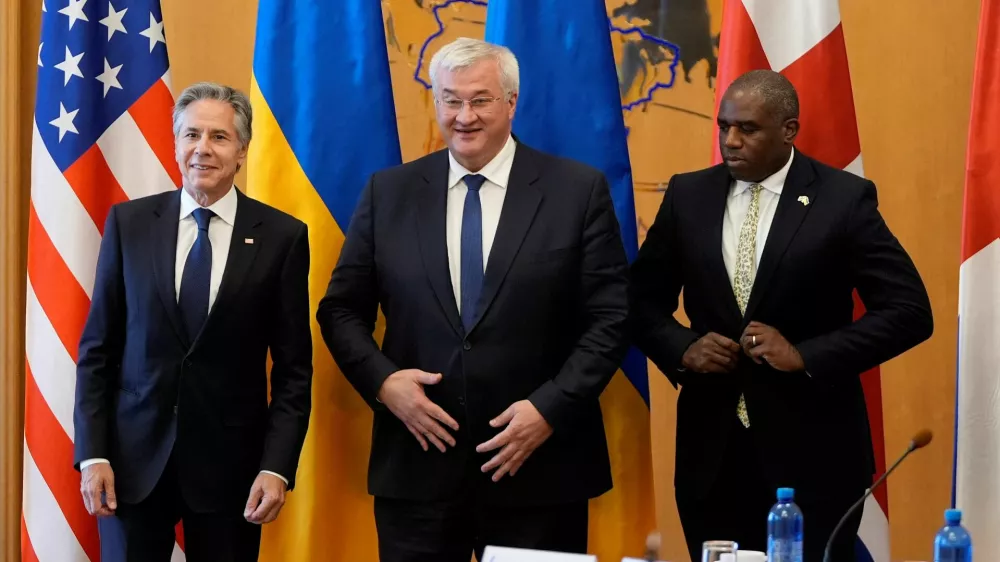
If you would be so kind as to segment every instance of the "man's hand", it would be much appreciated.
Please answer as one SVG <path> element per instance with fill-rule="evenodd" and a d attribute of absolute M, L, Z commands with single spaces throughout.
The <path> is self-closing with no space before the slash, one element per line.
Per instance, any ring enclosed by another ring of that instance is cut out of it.
<path fill-rule="evenodd" d="M 87 512 L 94 516 L 102 517 L 114 515 L 117 506 L 114 485 L 114 474 L 109 463 L 99 462 L 88 466 L 82 470 L 81 481 L 81 493 Z M 106 496 L 102 502 L 102 492 Z"/>
<path fill-rule="evenodd" d="M 446 449 L 445 442 L 454 448 L 455 440 L 441 424 L 445 424 L 454 431 L 458 431 L 459 424 L 441 408 L 426 397 L 422 386 L 437 384 L 443 377 L 438 373 L 434 374 L 415 369 L 406 369 L 394 373 L 385 380 L 377 395 L 378 400 L 387 406 L 393 414 L 402 421 L 417 440 L 424 451 L 428 451 L 428 441 L 443 453 Z"/>
<path fill-rule="evenodd" d="M 513 477 L 526 459 L 553 434 L 553 429 L 529 400 L 521 400 L 513 404 L 495 419 L 491 420 L 490 425 L 495 428 L 507 425 L 506 429 L 488 441 L 479 445 L 476 450 L 479 454 L 502 447 L 500 451 L 488 462 L 481 467 L 482 473 L 497 469 L 492 478 L 495 483 L 508 473 Z"/>
<path fill-rule="evenodd" d="M 265 524 L 274 521 L 278 515 L 285 502 L 286 484 L 282 479 L 270 474 L 261 472 L 253 483 L 245 509 L 244 516 L 247 521 L 256 524 Z"/>
<path fill-rule="evenodd" d="M 741 338 L 741 344 L 746 354 L 759 364 L 766 362 L 772 367 L 780 371 L 789 372 L 801 371 L 805 369 L 803 360 L 797 349 L 784 338 L 776 328 L 754 321 L 749 323 Z"/>
<path fill-rule="evenodd" d="M 730 373 L 736 368 L 740 348 L 739 344 L 719 334 L 711 332 L 699 339 L 686 350 L 682 358 L 682 365 L 687 369 L 699 373 Z"/>

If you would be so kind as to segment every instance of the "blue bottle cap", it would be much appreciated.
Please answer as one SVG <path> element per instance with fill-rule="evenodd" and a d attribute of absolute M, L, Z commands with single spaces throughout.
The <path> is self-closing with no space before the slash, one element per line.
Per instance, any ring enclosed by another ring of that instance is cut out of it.
<path fill-rule="evenodd" d="M 777 488 L 777 500 L 784 502 L 793 501 L 795 493 L 793 488 L 789 488 Z"/>
<path fill-rule="evenodd" d="M 955 526 L 960 524 L 962 519 L 962 511 L 958 509 L 947 509 L 945 512 L 945 519 L 946 523 L 950 526 Z"/>

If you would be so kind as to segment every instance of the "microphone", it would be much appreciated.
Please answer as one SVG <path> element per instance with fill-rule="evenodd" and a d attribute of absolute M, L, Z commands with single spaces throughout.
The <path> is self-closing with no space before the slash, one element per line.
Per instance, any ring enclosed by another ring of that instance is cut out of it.
<path fill-rule="evenodd" d="M 643 559 L 646 562 L 656 562 L 659 558 L 659 551 L 661 547 L 661 538 L 659 533 L 654 531 L 647 536 L 645 555 Z"/>
<path fill-rule="evenodd" d="M 906 450 L 903 454 L 866 492 L 842 517 L 828 539 L 824 553 L 823 562 L 830 562 L 831 551 L 834 540 L 841 528 L 849 517 L 862 505 L 873 492 L 911 453 L 928 445 L 932 440 L 933 435 L 931 431 L 925 429 L 918 432 L 912 439 Z"/>

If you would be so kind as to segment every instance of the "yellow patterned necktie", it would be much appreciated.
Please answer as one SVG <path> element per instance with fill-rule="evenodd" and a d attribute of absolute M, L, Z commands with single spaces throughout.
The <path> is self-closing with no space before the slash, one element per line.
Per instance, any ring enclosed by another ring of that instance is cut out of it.
<path fill-rule="evenodd" d="M 733 288 L 741 314 L 745 314 L 756 271 L 756 238 L 760 207 L 760 193 L 762 188 L 761 184 L 752 184 L 749 188 L 751 195 L 751 200 L 747 213 L 740 230 L 737 251 L 737 260 L 733 283 Z M 741 394 L 737 407 L 737 416 L 744 427 L 749 428 L 750 424 L 744 395 Z"/>

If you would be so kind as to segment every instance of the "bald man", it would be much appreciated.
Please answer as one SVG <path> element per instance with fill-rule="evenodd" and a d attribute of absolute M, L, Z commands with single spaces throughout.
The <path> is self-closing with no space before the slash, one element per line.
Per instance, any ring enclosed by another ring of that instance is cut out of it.
<path fill-rule="evenodd" d="M 724 94 L 717 119 L 723 164 L 673 177 L 632 270 L 631 324 L 637 344 L 680 391 L 677 409 L 675 492 L 680 516 L 693 561 L 699 560 L 702 542 L 714 539 L 739 540 L 741 550 L 766 550 L 766 519 L 779 487 L 793 487 L 805 519 L 805 562 L 819 562 L 835 523 L 869 486 L 876 468 L 860 374 L 928 339 L 934 329 L 928 296 L 916 268 L 879 213 L 874 183 L 815 161 L 793 147 L 800 126 L 798 97 L 790 81 L 774 71 L 754 71 L 737 78 Z M 861 515 L 859 511 L 846 523 L 834 545 L 833 561 L 854 561 L 854 546 Z M 857 290 L 868 310 L 860 320 L 853 320 L 853 290 Z M 689 327 L 673 318 L 682 289 Z"/>

